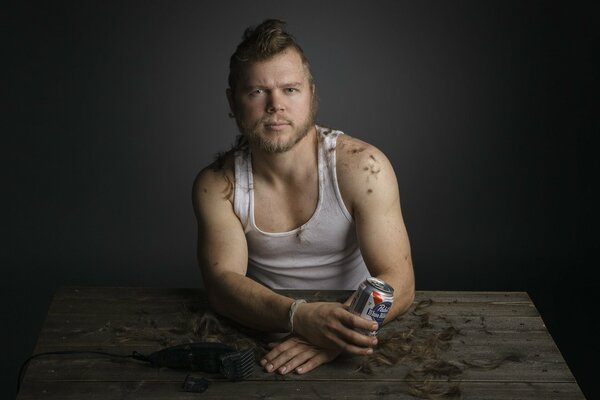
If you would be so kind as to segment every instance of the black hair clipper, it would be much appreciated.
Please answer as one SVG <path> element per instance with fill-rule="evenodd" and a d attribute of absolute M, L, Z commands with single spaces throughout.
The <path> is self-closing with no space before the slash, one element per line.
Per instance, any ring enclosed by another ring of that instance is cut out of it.
<path fill-rule="evenodd" d="M 169 347 L 145 356 L 138 353 L 133 354 L 135 359 L 148 362 L 154 367 L 166 367 L 176 369 L 184 369 L 194 371 L 200 371 L 208 373 L 220 373 L 231 381 L 237 381 L 245 379 L 253 373 L 255 364 L 254 353 L 253 349 L 238 352 L 234 349 L 221 343 L 202 342 L 185 344 Z"/>

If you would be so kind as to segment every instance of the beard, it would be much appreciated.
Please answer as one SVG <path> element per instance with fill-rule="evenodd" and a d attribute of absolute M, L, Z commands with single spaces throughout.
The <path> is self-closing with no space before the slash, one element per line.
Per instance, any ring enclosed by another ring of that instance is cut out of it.
<path fill-rule="evenodd" d="M 303 121 L 296 123 L 285 118 L 277 118 L 277 121 L 288 123 L 293 132 L 289 139 L 282 141 L 279 133 L 265 133 L 265 125 L 272 121 L 273 117 L 269 116 L 262 118 L 253 124 L 248 124 L 240 118 L 236 116 L 236 122 L 241 133 L 248 141 L 252 145 L 267 153 L 284 153 L 291 149 L 306 136 L 315 123 L 316 106 L 314 95 L 310 107 L 309 113 Z"/>

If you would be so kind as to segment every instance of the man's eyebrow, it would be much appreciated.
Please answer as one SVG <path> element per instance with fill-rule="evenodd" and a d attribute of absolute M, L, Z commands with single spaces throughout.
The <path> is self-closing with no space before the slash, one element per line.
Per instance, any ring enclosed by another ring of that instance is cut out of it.
<path fill-rule="evenodd" d="M 301 86 L 302 84 L 302 82 L 298 82 L 293 82 L 285 83 L 278 86 L 282 87 L 290 87 Z"/>
<path fill-rule="evenodd" d="M 257 84 L 247 83 L 249 84 L 245 84 L 239 87 L 246 90 L 257 88 L 266 88 L 266 86 L 261 84 Z"/>

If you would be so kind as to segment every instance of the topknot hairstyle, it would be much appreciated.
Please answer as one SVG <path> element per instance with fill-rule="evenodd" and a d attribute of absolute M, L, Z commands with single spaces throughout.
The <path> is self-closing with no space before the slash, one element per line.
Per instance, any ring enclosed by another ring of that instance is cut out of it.
<path fill-rule="evenodd" d="M 230 89 L 235 90 L 236 85 L 239 81 L 243 70 L 249 63 L 266 60 L 291 48 L 297 51 L 301 58 L 307 74 L 310 83 L 312 83 L 312 78 L 309 63 L 303 51 L 292 35 L 285 30 L 286 22 L 276 19 L 268 19 L 257 26 L 247 28 L 244 33 L 242 42 L 238 45 L 236 50 L 230 59 L 230 70 L 228 80 Z"/>

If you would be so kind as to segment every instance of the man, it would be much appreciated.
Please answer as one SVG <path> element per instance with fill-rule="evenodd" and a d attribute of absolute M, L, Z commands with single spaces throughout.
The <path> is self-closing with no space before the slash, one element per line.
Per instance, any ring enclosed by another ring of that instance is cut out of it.
<path fill-rule="evenodd" d="M 401 213 L 398 188 L 393 169 L 386 157 L 375 147 L 337 131 L 315 125 L 316 95 L 309 64 L 301 48 L 285 30 L 283 21 L 267 20 L 255 28 L 246 30 L 244 37 L 230 61 L 229 87 L 226 92 L 231 112 L 241 133 L 237 145 L 198 175 L 193 186 L 193 201 L 198 223 L 198 256 L 209 301 L 215 311 L 247 326 L 267 332 L 291 332 L 288 337 L 273 347 L 260 363 L 268 371 L 305 373 L 333 359 L 343 351 L 360 355 L 371 354 L 377 338 L 359 333 L 355 329 L 376 330 L 378 324 L 348 312 L 346 304 L 324 302 L 304 303 L 278 294 L 272 289 L 354 289 L 369 276 L 380 278 L 394 287 L 394 303 L 386 319 L 391 320 L 408 309 L 414 299 L 414 279 L 408 239 Z"/>

